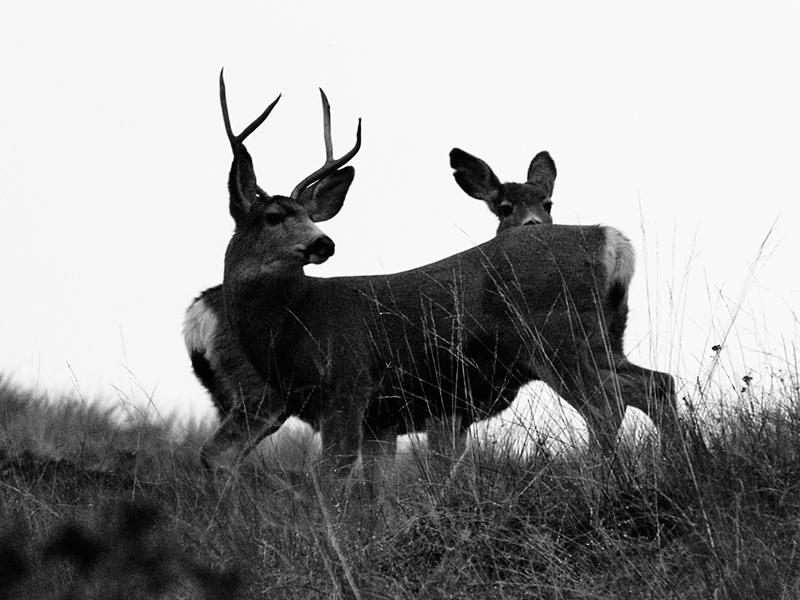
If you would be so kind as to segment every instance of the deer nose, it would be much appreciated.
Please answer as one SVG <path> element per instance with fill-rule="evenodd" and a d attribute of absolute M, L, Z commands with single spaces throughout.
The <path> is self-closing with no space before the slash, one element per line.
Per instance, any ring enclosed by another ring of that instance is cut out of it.
<path fill-rule="evenodd" d="M 533 217 L 531 217 L 523 223 L 523 226 L 540 225 L 542 224 L 542 222 L 539 218 Z"/>
<path fill-rule="evenodd" d="M 316 264 L 320 264 L 326 261 L 329 257 L 333 255 L 335 251 L 335 243 L 327 236 L 321 236 L 313 241 L 307 248 L 306 252 L 309 262 Z"/>

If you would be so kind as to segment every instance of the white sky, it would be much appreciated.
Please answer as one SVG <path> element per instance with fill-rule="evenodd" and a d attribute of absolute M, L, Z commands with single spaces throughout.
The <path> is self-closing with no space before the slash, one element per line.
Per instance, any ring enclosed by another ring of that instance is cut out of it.
<path fill-rule="evenodd" d="M 285 194 L 324 159 L 318 86 L 325 88 L 332 105 L 336 154 L 352 146 L 358 116 L 363 119 L 363 148 L 354 162 L 357 177 L 341 214 L 322 227 L 338 244 L 335 257 L 308 273 L 325 275 L 389 272 L 427 263 L 493 237 L 496 220 L 480 202 L 468 198 L 453 182 L 447 154 L 455 145 L 486 160 L 503 181 L 521 181 L 535 152 L 549 149 L 558 167 L 553 214 L 558 223 L 611 224 L 630 235 L 639 253 L 626 346 L 635 362 L 678 374 L 686 392 L 709 369 L 712 344 L 720 342 L 761 243 L 775 226 L 725 350 L 730 382 L 748 374 L 766 382 L 770 369 L 782 369 L 797 337 L 800 241 L 800 5 L 795 2 L 569 2 L 314 2 L 4 2 L 0 8 L 0 190 L 4 208 L 0 223 L 0 373 L 35 389 L 99 394 L 129 402 L 152 401 L 159 410 L 208 415 L 211 404 L 192 374 L 181 336 L 184 309 L 202 289 L 221 282 L 223 255 L 233 226 L 227 208 L 226 180 L 231 158 L 220 115 L 216 77 L 224 65 L 234 130 L 242 129 L 280 92 L 284 97 L 265 125 L 248 141 L 262 188 Z"/>

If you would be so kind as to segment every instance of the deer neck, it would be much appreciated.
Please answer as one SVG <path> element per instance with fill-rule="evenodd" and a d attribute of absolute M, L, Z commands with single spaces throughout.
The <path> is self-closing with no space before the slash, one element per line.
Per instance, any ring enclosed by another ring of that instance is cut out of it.
<path fill-rule="evenodd" d="M 301 264 L 288 264 L 282 263 L 267 265 L 253 261 L 226 262 L 224 282 L 224 292 L 226 309 L 230 321 L 240 337 L 250 337 L 249 332 L 257 332 L 261 335 L 269 334 L 267 339 L 277 339 L 288 317 L 296 306 L 301 303 L 306 295 L 310 284 Z"/>

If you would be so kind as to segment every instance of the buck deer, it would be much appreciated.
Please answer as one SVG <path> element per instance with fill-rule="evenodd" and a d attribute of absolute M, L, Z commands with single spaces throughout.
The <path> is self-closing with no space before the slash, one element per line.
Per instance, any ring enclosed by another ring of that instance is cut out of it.
<path fill-rule="evenodd" d="M 289 196 L 269 196 L 258 187 L 252 161 L 243 141 L 266 118 L 264 114 L 238 136 L 232 135 L 221 76 L 220 89 L 224 120 L 234 154 L 229 180 L 230 207 L 236 228 L 225 255 L 224 306 L 231 328 L 248 359 L 267 385 L 257 405 L 236 404 L 203 449 L 205 463 L 238 463 L 261 439 L 277 430 L 289 415 L 296 415 L 320 429 L 324 461 L 340 474 L 350 472 L 364 446 L 365 465 L 373 464 L 372 455 L 393 450 L 396 434 L 421 430 L 428 417 L 456 416 L 468 424 L 506 409 L 522 385 L 538 376 L 580 412 L 589 424 L 594 440 L 606 450 L 613 446 L 626 404 L 642 409 L 667 433 L 674 433 L 677 422 L 672 376 L 633 365 L 623 355 L 628 290 L 635 262 L 630 242 L 614 228 L 595 226 L 516 227 L 486 243 L 430 265 L 391 275 L 321 278 L 305 276 L 304 265 L 324 262 L 334 252 L 333 242 L 314 225 L 338 213 L 353 171 L 341 168 L 359 147 L 303 180 Z"/>
<path fill-rule="evenodd" d="M 222 284 L 204 290 L 186 310 L 183 332 L 185 343 L 195 375 L 209 393 L 219 417 L 224 420 L 235 406 L 241 406 L 246 412 L 251 407 L 257 407 L 267 393 L 266 381 L 253 367 L 245 355 L 230 325 L 225 313 Z M 330 106 L 324 91 L 320 89 L 323 111 L 323 130 L 326 152 L 325 166 L 335 165 L 333 169 L 319 170 L 296 188 L 293 194 L 299 196 L 299 204 L 306 204 L 317 195 L 329 195 L 336 199 L 330 202 L 343 202 L 354 176 L 354 171 L 351 166 L 338 170 L 356 154 L 360 147 L 360 125 L 356 145 L 347 155 L 338 161 L 333 160 Z M 244 131 L 237 137 L 231 135 L 224 91 L 224 82 L 221 73 L 220 78 L 221 98 L 228 136 L 235 154 L 236 148 L 253 130 L 265 120 L 278 101 L 280 96 Z M 269 198 L 261 188 L 257 188 L 258 197 Z M 318 222 L 325 219 L 318 217 Z"/>
<path fill-rule="evenodd" d="M 253 406 L 260 403 L 265 393 L 265 382 L 246 357 L 225 316 L 222 285 L 204 290 L 187 309 L 184 325 L 184 338 L 195 375 L 210 394 L 220 419 L 224 419 L 235 405 Z M 487 163 L 455 147 L 450 154 L 450 163 L 457 183 L 471 197 L 482 200 L 498 218 L 498 233 L 515 226 L 542 224 L 552 224 L 551 210 L 553 185 L 556 175 L 555 164 L 547 151 L 539 152 L 530 163 L 526 183 L 501 183 Z M 426 429 L 429 433 L 429 446 L 438 455 L 452 447 L 459 455 L 466 444 L 460 424 L 434 419 Z M 323 93 L 323 114 L 326 160 L 332 160 L 332 147 L 330 127 L 330 107 Z M 461 431 L 461 439 L 453 439 L 453 431 Z"/>

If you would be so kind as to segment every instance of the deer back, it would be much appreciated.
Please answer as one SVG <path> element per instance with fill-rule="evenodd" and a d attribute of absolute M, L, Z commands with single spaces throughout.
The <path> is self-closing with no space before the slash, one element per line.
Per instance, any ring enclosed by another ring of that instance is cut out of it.
<path fill-rule="evenodd" d="M 412 429 L 420 429 L 430 413 L 469 412 L 477 419 L 495 414 L 510 405 L 519 387 L 547 369 L 558 373 L 573 372 L 575 364 L 589 361 L 594 354 L 608 354 L 608 347 L 621 349 L 627 310 L 626 293 L 632 273 L 632 249 L 625 238 L 610 228 L 554 226 L 514 230 L 476 248 L 422 268 L 376 280 L 364 278 L 357 283 L 367 298 L 373 299 L 371 335 L 376 344 L 380 363 L 393 365 L 379 402 L 371 408 L 369 420 L 378 430 L 390 421 L 403 432 L 405 424 L 392 417 L 400 414 Z"/>

